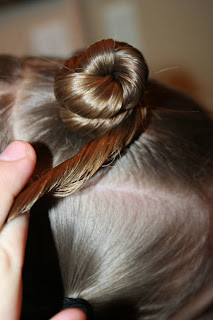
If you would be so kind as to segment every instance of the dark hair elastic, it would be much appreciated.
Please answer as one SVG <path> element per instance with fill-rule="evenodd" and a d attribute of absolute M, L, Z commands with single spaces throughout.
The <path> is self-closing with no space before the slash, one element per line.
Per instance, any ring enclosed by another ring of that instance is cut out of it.
<path fill-rule="evenodd" d="M 65 297 L 63 303 L 62 310 L 70 308 L 77 308 L 82 310 L 87 316 L 87 320 L 92 320 L 93 310 L 92 311 L 92 306 L 86 300 L 79 298 L 71 298 Z"/>

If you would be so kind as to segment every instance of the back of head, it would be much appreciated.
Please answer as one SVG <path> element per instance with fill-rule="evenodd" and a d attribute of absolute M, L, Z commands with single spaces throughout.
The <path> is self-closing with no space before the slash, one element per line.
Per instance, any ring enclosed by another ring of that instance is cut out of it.
<path fill-rule="evenodd" d="M 61 197 L 49 211 L 49 217 L 58 253 L 64 288 L 64 296 L 73 298 L 80 297 L 90 302 L 94 311 L 94 319 L 167 319 L 184 305 L 208 281 L 212 267 L 211 199 L 210 194 L 213 152 L 210 139 L 213 135 L 212 125 L 195 102 L 186 96 L 151 80 L 147 84 L 148 69 L 142 54 L 131 46 L 111 40 L 103 40 L 88 48 L 85 52 L 65 62 L 60 70 L 49 62 L 31 58 L 22 60 L 13 58 L 14 65 L 10 62 L 11 70 L 19 70 L 18 75 L 12 83 L 4 84 L 4 93 L 1 99 L 3 113 L 2 122 L 7 120 L 8 128 L 1 131 L 4 137 L 10 129 L 10 138 L 24 139 L 38 146 L 42 151 L 34 182 L 17 200 L 11 215 L 30 207 L 39 197 L 49 192 Z"/>

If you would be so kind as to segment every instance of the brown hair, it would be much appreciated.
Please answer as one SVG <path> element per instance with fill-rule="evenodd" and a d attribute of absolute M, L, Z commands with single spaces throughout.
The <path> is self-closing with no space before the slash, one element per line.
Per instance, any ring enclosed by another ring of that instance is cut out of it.
<path fill-rule="evenodd" d="M 184 305 L 208 282 L 212 268 L 212 241 L 211 218 L 210 177 L 213 171 L 212 124 L 194 101 L 185 95 L 147 78 L 148 71 L 142 55 L 129 45 L 111 40 L 103 40 L 93 45 L 80 55 L 72 58 L 59 67 L 64 61 L 58 60 L 51 62 L 37 58 L 27 58 L 1 57 L 0 72 L 8 77 L 1 79 L 1 149 L 13 138 L 26 140 L 32 143 L 38 152 L 38 165 L 34 177 L 34 182 L 18 197 L 12 212 L 14 215 L 29 208 L 40 197 L 47 192 L 62 196 L 74 193 L 55 202 L 49 210 L 49 217 L 58 253 L 64 288 L 64 295 L 68 297 L 78 297 L 88 300 L 94 308 L 95 319 L 168 319 Z M 96 171 L 96 175 L 83 185 Z"/>
<path fill-rule="evenodd" d="M 117 42 L 111 40 L 103 40 L 93 45 L 78 57 L 74 57 L 68 60 L 65 65 L 55 78 L 55 94 L 57 99 L 60 103 L 60 116 L 66 128 L 92 139 L 80 152 L 71 159 L 52 170 L 33 184 L 18 197 L 9 216 L 10 220 L 31 207 L 41 196 L 50 191 L 59 196 L 65 196 L 74 192 L 94 174 L 106 161 L 110 161 L 116 157 L 121 151 L 126 146 L 137 136 L 144 130 L 144 119 L 145 111 L 143 106 L 142 99 L 148 75 L 148 68 L 142 55 L 138 50 L 124 43 Z"/>

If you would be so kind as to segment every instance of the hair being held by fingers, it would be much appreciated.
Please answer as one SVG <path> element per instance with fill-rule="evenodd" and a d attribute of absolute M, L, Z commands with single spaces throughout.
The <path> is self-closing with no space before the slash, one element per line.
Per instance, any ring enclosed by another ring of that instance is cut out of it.
<path fill-rule="evenodd" d="M 148 68 L 142 55 L 139 51 L 128 45 L 120 43 L 116 43 L 112 40 L 104 40 L 90 47 L 78 57 L 72 58 L 65 63 L 65 67 L 55 76 L 55 94 L 57 99 L 60 103 L 60 116 L 65 127 L 72 131 L 77 133 L 90 139 L 89 143 L 73 158 L 49 172 L 20 195 L 16 201 L 9 217 L 10 220 L 31 207 L 40 197 L 49 192 L 53 192 L 57 196 L 66 196 L 74 192 L 78 189 L 106 162 L 116 158 L 123 148 L 125 147 L 144 130 L 145 122 L 144 120 L 146 112 L 142 102 L 142 98 L 148 76 Z"/>

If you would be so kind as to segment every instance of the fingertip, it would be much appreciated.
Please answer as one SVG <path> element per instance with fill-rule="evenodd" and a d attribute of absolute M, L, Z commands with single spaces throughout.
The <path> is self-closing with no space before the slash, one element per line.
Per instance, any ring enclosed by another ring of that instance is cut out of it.
<path fill-rule="evenodd" d="M 76 308 L 69 308 L 60 312 L 49 320 L 86 320 L 87 318 L 86 314 L 80 309 Z"/>
<path fill-rule="evenodd" d="M 28 156 L 29 157 L 35 162 L 36 162 L 36 154 L 34 149 L 30 144 L 26 142 L 21 140 L 16 140 L 18 141 L 14 141 L 8 145 L 5 149 L 0 155 L 0 160 L 5 161 L 15 161 L 23 159 Z"/>
<path fill-rule="evenodd" d="M 0 198 L 1 202 L 0 215 L 0 228 L 4 221 L 11 207 L 15 197 L 17 196 L 28 182 L 35 168 L 36 162 L 36 154 L 33 148 L 29 143 L 22 141 L 14 141 L 6 148 L 0 156 Z"/>

